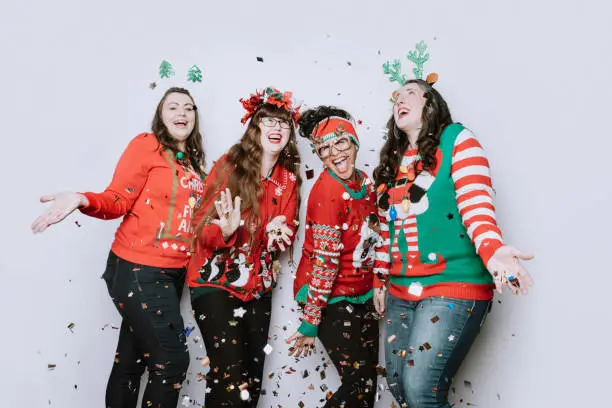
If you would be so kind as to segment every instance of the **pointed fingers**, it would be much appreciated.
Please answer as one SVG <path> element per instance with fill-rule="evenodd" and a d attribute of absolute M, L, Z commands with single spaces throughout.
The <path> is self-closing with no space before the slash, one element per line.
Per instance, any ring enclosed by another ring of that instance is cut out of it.
<path fill-rule="evenodd" d="M 43 203 L 55 200 L 55 195 L 44 195 L 40 197 L 40 202 Z"/>
<path fill-rule="evenodd" d="M 223 212 L 222 201 L 220 200 L 215 200 L 214 203 L 215 208 L 219 219 L 223 218 Z"/>
<path fill-rule="evenodd" d="M 515 248 L 512 248 L 511 253 L 512 256 L 519 259 L 524 260 L 530 260 L 534 258 L 534 255 L 532 254 L 524 253 Z"/>
<path fill-rule="evenodd" d="M 240 213 L 241 205 L 241 200 L 240 196 L 236 196 L 234 199 L 234 209 Z"/>

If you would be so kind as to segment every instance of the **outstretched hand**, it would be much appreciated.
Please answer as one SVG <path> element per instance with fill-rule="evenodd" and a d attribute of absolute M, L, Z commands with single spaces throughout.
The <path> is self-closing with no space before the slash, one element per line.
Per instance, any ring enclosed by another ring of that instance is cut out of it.
<path fill-rule="evenodd" d="M 286 247 L 285 245 L 289 246 L 291 243 L 291 238 L 293 235 L 293 231 L 287 226 L 286 219 L 285 215 L 279 215 L 272 219 L 266 226 L 266 232 L 268 236 L 267 249 L 269 252 L 273 249 L 275 241 L 277 243 L 280 250 L 285 251 Z"/>
<path fill-rule="evenodd" d="M 232 197 L 229 188 L 226 188 L 220 195 L 220 199 L 214 202 L 215 208 L 219 218 L 211 221 L 213 223 L 219 226 L 221 229 L 224 240 L 228 240 L 234 233 L 240 225 L 241 219 L 240 207 L 241 205 L 241 198 L 237 195 L 232 204 Z"/>
<path fill-rule="evenodd" d="M 291 337 L 286 340 L 286 343 L 289 344 L 294 343 L 292 347 L 290 347 L 288 355 L 297 358 L 303 353 L 303 356 L 307 356 L 311 354 L 316 351 L 315 344 L 315 337 L 310 337 L 304 335 L 297 330 Z"/>
<path fill-rule="evenodd" d="M 533 259 L 533 255 L 523 253 L 511 246 L 505 245 L 497 249 L 486 265 L 489 272 L 493 277 L 496 289 L 500 293 L 502 293 L 504 285 L 508 286 L 516 295 L 520 291 L 525 295 L 529 287 L 533 286 L 533 279 L 526 269 L 521 265 L 520 260 L 529 260 Z"/>
<path fill-rule="evenodd" d="M 46 230 L 49 226 L 60 222 L 75 210 L 82 206 L 87 206 L 89 203 L 86 197 L 81 194 L 73 192 L 64 192 L 43 196 L 39 199 L 41 203 L 52 202 L 52 205 L 46 210 L 35 220 L 31 226 L 32 231 L 35 233 L 41 233 Z"/>

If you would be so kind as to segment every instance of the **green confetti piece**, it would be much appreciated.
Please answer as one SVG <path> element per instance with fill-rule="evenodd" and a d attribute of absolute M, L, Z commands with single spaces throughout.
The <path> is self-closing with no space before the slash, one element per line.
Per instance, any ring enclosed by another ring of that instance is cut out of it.
<path fill-rule="evenodd" d="M 159 70 L 160 78 L 168 78 L 173 75 L 174 75 L 174 71 L 172 66 L 168 61 L 164 60 L 163 60 L 160 65 Z"/>
<path fill-rule="evenodd" d="M 188 71 L 188 81 L 201 83 L 202 81 L 202 71 L 194 64 Z"/>

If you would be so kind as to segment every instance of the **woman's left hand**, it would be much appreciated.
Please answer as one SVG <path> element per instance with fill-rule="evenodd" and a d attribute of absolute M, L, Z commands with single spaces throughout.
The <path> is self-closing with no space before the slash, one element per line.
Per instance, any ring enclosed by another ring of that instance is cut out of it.
<path fill-rule="evenodd" d="M 294 355 L 295 358 L 299 358 L 303 351 L 303 356 L 307 356 L 316 351 L 315 344 L 315 337 L 306 336 L 299 332 L 295 332 L 291 337 L 286 340 L 287 344 L 295 343 L 291 348 L 290 346 L 288 355 L 290 356 Z"/>
<path fill-rule="evenodd" d="M 526 269 L 521 265 L 520 260 L 528 260 L 533 259 L 533 255 L 529 254 L 524 254 L 513 247 L 505 245 L 497 249 L 486 265 L 489 272 L 493 277 L 496 289 L 501 294 L 505 283 L 516 295 L 520 291 L 524 294 L 528 292 L 528 287 L 533 286 L 533 279 Z"/>
<path fill-rule="evenodd" d="M 286 219 L 285 215 L 279 215 L 272 219 L 266 226 L 266 232 L 268 235 L 267 250 L 270 251 L 273 249 L 275 241 L 277 243 L 280 250 L 284 252 L 286 248 L 284 244 L 288 246 L 291 244 L 291 238 L 289 238 L 293 236 L 293 231 L 287 226 Z"/>

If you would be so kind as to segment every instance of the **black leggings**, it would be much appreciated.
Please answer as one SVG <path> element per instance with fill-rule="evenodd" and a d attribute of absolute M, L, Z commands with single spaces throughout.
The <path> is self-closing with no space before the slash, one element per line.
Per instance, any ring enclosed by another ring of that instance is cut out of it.
<path fill-rule="evenodd" d="M 143 396 L 142 407 L 153 408 L 176 408 L 181 384 L 185 377 L 189 362 L 189 356 L 186 345 L 183 320 L 180 313 L 180 302 L 185 276 L 185 269 L 159 268 L 135 264 L 122 259 L 111 252 L 108 258 L 106 270 L 102 277 L 106 282 L 109 292 L 117 309 L 123 318 L 114 363 L 108 383 L 106 394 L 106 408 L 135 408 L 137 403 L 141 376 L 147 366 L 149 370 L 149 379 Z"/>
<path fill-rule="evenodd" d="M 329 305 L 324 310 L 318 336 L 339 373 L 341 380 L 341 385 L 324 406 L 325 408 L 340 407 L 348 408 L 373 407 L 377 383 L 377 376 L 376 367 L 378 363 L 379 334 L 378 321 L 375 317 L 372 299 L 362 305 L 343 301 Z"/>
<path fill-rule="evenodd" d="M 271 308 L 271 298 L 270 293 L 258 300 L 244 302 L 232 296 L 226 290 L 217 290 L 192 299 L 192 307 L 206 347 L 207 355 L 210 360 L 210 370 L 207 376 L 206 386 L 211 388 L 211 392 L 206 394 L 205 403 L 206 407 L 256 407 L 260 396 L 265 356 L 264 348 L 267 342 Z M 247 383 L 248 399 L 242 399 L 240 386 Z M 241 312 L 245 313 L 240 317 Z"/>

